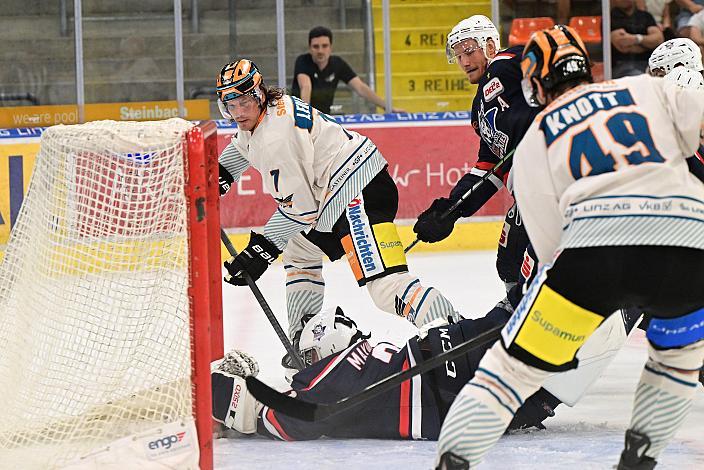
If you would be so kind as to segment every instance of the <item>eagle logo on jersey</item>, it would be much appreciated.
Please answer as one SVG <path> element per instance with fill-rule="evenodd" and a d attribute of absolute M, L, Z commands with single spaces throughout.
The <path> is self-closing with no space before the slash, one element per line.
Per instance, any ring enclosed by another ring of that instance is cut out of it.
<path fill-rule="evenodd" d="M 478 118 L 480 134 L 482 138 L 496 156 L 501 157 L 506 153 L 509 138 L 508 135 L 497 129 L 496 124 L 496 117 L 498 113 L 498 108 L 494 107 L 485 112 L 484 111 L 484 105 L 483 101 L 480 105 L 479 120 Z"/>
<path fill-rule="evenodd" d="M 284 208 L 288 208 L 292 207 L 293 203 L 292 202 L 293 194 L 291 194 L 283 198 L 279 198 L 275 197 L 274 199 L 276 200 L 280 207 Z"/>

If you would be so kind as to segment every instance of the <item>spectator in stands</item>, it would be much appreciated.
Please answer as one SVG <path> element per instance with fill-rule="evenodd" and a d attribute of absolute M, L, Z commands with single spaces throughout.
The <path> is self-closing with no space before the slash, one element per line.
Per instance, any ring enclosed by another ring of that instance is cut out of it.
<path fill-rule="evenodd" d="M 698 13 L 692 16 L 688 22 L 689 32 L 689 38 L 693 40 L 702 50 L 703 55 L 704 53 L 704 9 Z"/>
<path fill-rule="evenodd" d="M 663 33 L 665 40 L 673 39 L 675 37 L 675 33 L 672 22 L 672 16 L 670 12 L 671 8 L 670 7 L 673 0 L 636 0 L 636 6 L 639 10 L 646 11 L 652 15 L 658 27 Z"/>
<path fill-rule="evenodd" d="M 360 79 L 345 60 L 338 56 L 332 54 L 332 31 L 324 26 L 317 26 L 309 31 L 309 53 L 298 56 L 295 63 L 292 90 L 292 94 L 311 104 L 315 108 L 325 113 L 330 113 L 338 83 L 341 80 L 347 84 L 358 94 L 378 107 L 385 108 L 385 101 L 380 97 L 365 83 Z M 393 112 L 403 112 L 402 110 L 394 108 Z"/>
<path fill-rule="evenodd" d="M 689 37 L 690 32 L 689 21 L 692 16 L 700 11 L 704 10 L 704 0 L 675 0 L 680 9 L 680 11 L 675 20 L 675 24 L 677 35 L 681 37 Z"/>
<path fill-rule="evenodd" d="M 636 9 L 635 0 L 611 0 L 611 35 L 613 70 L 612 74 L 614 78 L 644 73 L 647 67 L 650 54 L 664 40 L 662 31 L 658 28 L 654 19 L 650 13 Z"/>

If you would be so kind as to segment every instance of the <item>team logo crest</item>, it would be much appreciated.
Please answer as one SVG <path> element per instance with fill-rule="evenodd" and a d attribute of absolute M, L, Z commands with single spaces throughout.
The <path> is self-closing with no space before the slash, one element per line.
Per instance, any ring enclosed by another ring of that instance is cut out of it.
<path fill-rule="evenodd" d="M 498 108 L 494 107 L 485 112 L 484 111 L 484 105 L 482 101 L 480 108 L 479 119 L 479 128 L 482 139 L 487 143 L 491 150 L 496 156 L 501 157 L 505 154 L 508 144 L 508 135 L 497 129 L 496 123 L 496 119 L 498 112 Z"/>
<path fill-rule="evenodd" d="M 325 326 L 321 324 L 316 324 L 318 325 L 315 325 L 312 331 L 314 340 L 320 341 L 325 334 L 326 326 Z"/>
<path fill-rule="evenodd" d="M 273 198 L 276 200 L 280 207 L 284 208 L 288 208 L 292 207 L 292 202 L 293 194 L 291 194 L 283 198 Z"/>

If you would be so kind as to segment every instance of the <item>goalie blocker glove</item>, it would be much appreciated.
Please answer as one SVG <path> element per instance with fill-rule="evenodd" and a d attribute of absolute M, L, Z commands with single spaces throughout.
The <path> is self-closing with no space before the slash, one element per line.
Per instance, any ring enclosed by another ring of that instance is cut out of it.
<path fill-rule="evenodd" d="M 264 236 L 255 232 L 251 232 L 249 244 L 242 252 L 226 261 L 224 265 L 229 274 L 225 276 L 225 281 L 231 284 L 241 286 L 248 285 L 244 275 L 245 271 L 255 281 L 260 278 L 269 265 L 282 253 L 277 247 Z"/>
<path fill-rule="evenodd" d="M 413 228 L 419 240 L 428 243 L 433 243 L 438 242 L 448 237 L 453 231 L 455 222 L 459 219 L 460 215 L 458 210 L 454 211 L 446 216 L 442 217 L 453 204 L 452 200 L 445 198 L 439 198 L 434 200 L 430 207 L 419 215 L 418 219 Z"/>
<path fill-rule="evenodd" d="M 225 355 L 223 359 L 211 364 L 212 412 L 213 419 L 228 428 L 244 434 L 252 434 L 256 432 L 257 416 L 263 405 L 256 401 L 246 388 L 244 377 L 249 376 L 256 376 L 259 370 L 257 362 L 249 354 L 236 350 L 232 350 Z"/>

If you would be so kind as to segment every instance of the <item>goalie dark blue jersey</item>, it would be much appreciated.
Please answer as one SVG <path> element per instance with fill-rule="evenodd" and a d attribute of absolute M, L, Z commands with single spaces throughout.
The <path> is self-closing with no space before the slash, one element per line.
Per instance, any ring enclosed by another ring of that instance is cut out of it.
<path fill-rule="evenodd" d="M 437 439 L 443 419 L 456 395 L 473 375 L 481 358 L 489 347 L 481 347 L 456 360 L 425 374 L 415 376 L 396 388 L 373 398 L 354 408 L 321 421 L 308 422 L 289 417 L 266 407 L 260 411 L 256 432 L 278 439 L 291 441 L 314 439 L 324 436 L 340 438 Z M 292 387 L 298 398 L 317 403 L 331 403 L 356 393 L 390 375 L 409 368 L 429 357 L 439 354 L 497 325 L 504 324 L 510 316 L 510 312 L 498 306 L 483 318 L 472 320 L 462 320 L 458 323 L 431 329 L 426 337 L 419 341 L 414 336 L 402 349 L 385 342 L 373 347 L 364 339 L 342 352 L 328 357 L 303 370 L 294 376 Z M 551 395 L 542 389 L 520 409 L 514 425 L 537 425 L 550 414 L 550 408 L 560 403 Z M 548 410 L 542 406 L 549 400 Z"/>

